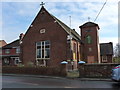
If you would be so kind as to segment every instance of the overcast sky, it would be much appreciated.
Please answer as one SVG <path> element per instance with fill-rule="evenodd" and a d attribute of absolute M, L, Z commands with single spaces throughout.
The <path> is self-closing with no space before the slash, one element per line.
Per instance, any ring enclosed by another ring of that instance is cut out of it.
<path fill-rule="evenodd" d="M 44 1 L 45 3 L 45 7 L 48 11 L 50 13 L 56 17 L 69 26 L 70 25 L 70 21 L 69 16 L 71 16 L 71 28 L 74 29 L 80 34 L 80 31 L 79 26 L 83 24 L 88 21 L 88 17 L 90 17 L 90 21 L 92 21 L 93 22 L 101 8 L 106 0 L 73 0 L 76 2 L 71 2 L 71 0 L 64 0 L 64 2 L 61 2 L 61 0 L 51 0 L 53 1 L 47 0 L 7 0 L 3 0 L 1 4 L 0 2 L 0 8 L 2 8 L 0 11 L 0 27 L 3 27 L 1 28 L 0 28 L 2 32 L 0 36 L 0 39 L 3 39 L 8 43 L 15 40 L 19 38 L 19 34 L 21 33 L 25 33 L 32 22 L 39 11 L 41 7 L 40 4 L 40 2 Z M 99 33 L 100 38 L 99 36 L 100 43 L 114 42 L 114 46 L 118 41 L 118 0 L 107 0 L 107 2 L 100 14 L 98 18 L 95 23 L 97 23 L 98 24 L 100 28 Z"/>

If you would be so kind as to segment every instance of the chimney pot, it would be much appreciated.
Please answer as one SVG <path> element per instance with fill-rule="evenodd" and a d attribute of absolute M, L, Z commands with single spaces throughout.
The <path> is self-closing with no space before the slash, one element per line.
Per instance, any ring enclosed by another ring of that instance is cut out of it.
<path fill-rule="evenodd" d="M 20 40 L 22 40 L 24 36 L 24 34 L 22 32 L 19 37 Z"/>

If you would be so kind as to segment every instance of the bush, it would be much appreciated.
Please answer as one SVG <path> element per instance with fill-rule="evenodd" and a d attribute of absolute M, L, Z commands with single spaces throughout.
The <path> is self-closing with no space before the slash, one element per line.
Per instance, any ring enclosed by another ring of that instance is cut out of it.
<path fill-rule="evenodd" d="M 33 62 L 29 61 L 26 66 L 29 67 L 34 67 L 35 66 Z"/>
<path fill-rule="evenodd" d="M 20 63 L 20 64 L 17 65 L 17 67 L 24 67 L 24 65 Z"/>

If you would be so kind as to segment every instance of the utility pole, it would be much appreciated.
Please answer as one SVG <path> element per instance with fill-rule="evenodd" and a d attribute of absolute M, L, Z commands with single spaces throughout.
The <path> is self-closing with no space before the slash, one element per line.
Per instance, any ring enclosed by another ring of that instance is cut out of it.
<path fill-rule="evenodd" d="M 71 53 L 72 49 L 71 40 L 72 39 L 71 32 L 71 16 L 69 16 L 70 24 L 70 62 L 71 60 Z"/>
<path fill-rule="evenodd" d="M 71 16 L 69 16 L 70 22 L 70 60 L 72 68 L 73 71 L 73 67 L 72 54 L 72 38 L 71 25 Z"/>

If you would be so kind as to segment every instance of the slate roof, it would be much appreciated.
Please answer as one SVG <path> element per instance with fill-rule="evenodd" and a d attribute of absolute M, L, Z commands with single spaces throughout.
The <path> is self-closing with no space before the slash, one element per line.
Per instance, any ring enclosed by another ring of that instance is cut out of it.
<path fill-rule="evenodd" d="M 101 43 L 100 46 L 100 55 L 113 55 L 113 43 L 111 42 L 107 43 Z"/>
<path fill-rule="evenodd" d="M 70 30 L 71 30 L 71 34 L 74 39 L 79 40 L 80 40 L 80 35 L 74 30 L 69 27 L 61 21 L 54 16 L 52 14 L 52 16 L 58 23 L 68 34 L 70 34 Z"/>
<path fill-rule="evenodd" d="M 4 49 L 15 47 L 18 47 L 19 45 L 19 39 L 16 40 L 2 47 Z"/>
<path fill-rule="evenodd" d="M 54 18 L 57 23 L 69 34 L 70 34 L 70 30 L 71 30 L 71 34 L 73 38 L 79 41 L 80 41 L 80 35 L 74 30 L 69 27 L 61 21 L 51 14 L 42 6 L 41 10 L 42 9 L 43 9 L 47 11 L 47 13 L 49 13 L 50 14 L 52 18 Z"/>
<path fill-rule="evenodd" d="M 80 28 L 91 27 L 97 26 L 99 30 L 99 25 L 93 22 L 88 22 L 80 26 Z"/>

